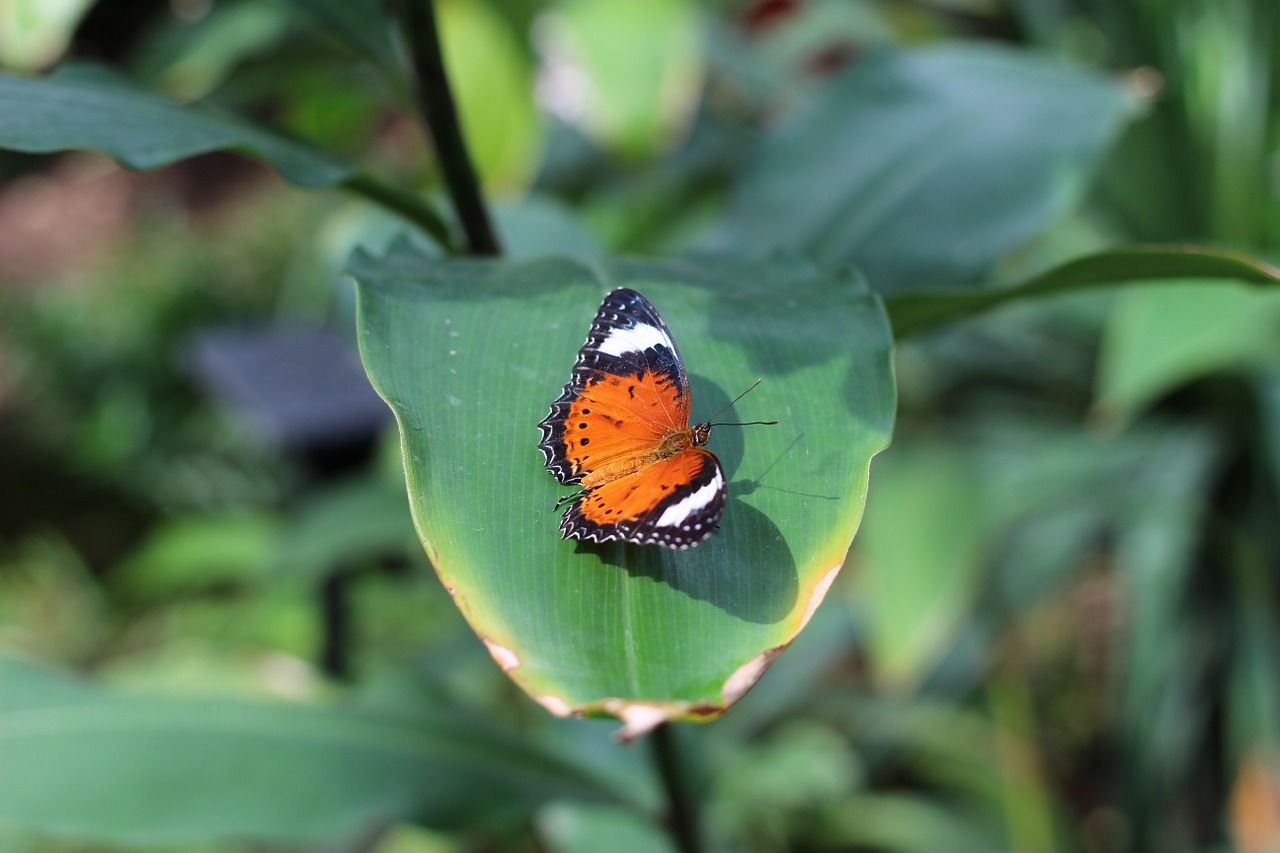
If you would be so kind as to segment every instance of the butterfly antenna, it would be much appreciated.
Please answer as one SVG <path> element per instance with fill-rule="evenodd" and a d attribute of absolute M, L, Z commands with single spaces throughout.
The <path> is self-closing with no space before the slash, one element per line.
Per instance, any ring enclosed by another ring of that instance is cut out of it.
<path fill-rule="evenodd" d="M 712 417 L 712 421 L 721 414 L 740 400 L 748 393 L 761 383 L 762 378 L 758 378 L 754 383 L 720 410 Z M 709 426 L 732 426 L 755 425 L 776 425 L 779 421 L 756 421 L 754 422 L 747 422 L 729 423 L 725 422 L 717 423 L 710 423 Z"/>

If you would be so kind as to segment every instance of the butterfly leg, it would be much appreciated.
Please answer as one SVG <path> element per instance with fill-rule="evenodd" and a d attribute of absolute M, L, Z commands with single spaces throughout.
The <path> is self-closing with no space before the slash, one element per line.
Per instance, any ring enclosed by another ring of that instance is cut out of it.
<path fill-rule="evenodd" d="M 553 508 L 553 511 L 559 510 L 560 507 L 567 503 L 569 503 L 577 500 L 589 493 L 590 489 L 582 489 L 582 490 L 563 496 L 558 500 Z"/>

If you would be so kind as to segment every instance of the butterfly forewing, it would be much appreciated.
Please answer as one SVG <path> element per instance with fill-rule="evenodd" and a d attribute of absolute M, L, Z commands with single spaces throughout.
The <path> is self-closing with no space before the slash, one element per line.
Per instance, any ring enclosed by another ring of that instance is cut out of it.
<path fill-rule="evenodd" d="M 563 484 L 579 483 L 585 473 L 641 451 L 670 432 L 686 428 L 689 420 L 688 384 L 683 364 L 667 327 L 648 300 L 636 291 L 624 288 L 611 292 L 601 305 L 573 369 L 572 378 L 539 426 L 544 436 L 540 446 L 550 472 Z M 586 446 L 581 445 L 581 438 L 589 438 Z"/>
<path fill-rule="evenodd" d="M 640 293 L 624 288 L 611 292 L 601 305 L 573 368 L 572 378 L 539 426 L 547 469 L 563 484 L 580 484 L 584 490 L 565 512 L 560 529 L 565 537 L 601 542 L 619 539 L 680 549 L 696 545 L 710 534 L 724 511 L 724 478 L 719 463 L 710 452 L 698 447 L 706 433 L 689 429 L 690 402 L 687 375 L 671 334 L 653 306 Z"/>

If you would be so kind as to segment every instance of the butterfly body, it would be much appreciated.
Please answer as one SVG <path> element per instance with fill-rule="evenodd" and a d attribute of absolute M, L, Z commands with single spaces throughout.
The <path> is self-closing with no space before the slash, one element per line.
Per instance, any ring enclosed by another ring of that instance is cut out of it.
<path fill-rule="evenodd" d="M 691 425 L 688 378 L 668 328 L 646 298 L 625 287 L 609 294 L 602 304 L 574 366 L 572 378 L 539 426 L 543 436 L 540 446 L 549 471 L 563 484 L 581 485 L 583 492 L 571 497 L 560 526 L 563 537 L 600 542 L 618 540 L 683 549 L 699 544 L 714 530 L 725 509 L 724 476 L 717 458 L 703 447 L 712 431 L 709 422 Z"/>

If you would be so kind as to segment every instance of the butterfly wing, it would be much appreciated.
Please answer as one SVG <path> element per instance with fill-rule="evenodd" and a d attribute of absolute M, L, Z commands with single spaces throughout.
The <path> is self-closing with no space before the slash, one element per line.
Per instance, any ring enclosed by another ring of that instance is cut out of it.
<path fill-rule="evenodd" d="M 593 488 L 566 510 L 560 528 L 564 538 L 575 538 L 600 542 L 620 539 L 638 544 L 655 544 L 682 550 L 698 544 L 710 535 L 723 514 L 725 506 L 725 482 L 722 470 L 715 456 L 704 448 L 692 447 L 666 459 L 649 464 L 635 472 Z"/>
<path fill-rule="evenodd" d="M 603 301 L 575 363 L 571 379 L 539 425 L 543 437 L 539 447 L 545 457 L 547 469 L 562 483 L 591 485 L 629 473 L 671 433 L 687 428 L 689 419 L 689 392 L 686 372 L 669 330 L 650 302 L 634 290 L 623 288 L 611 292 Z"/>

